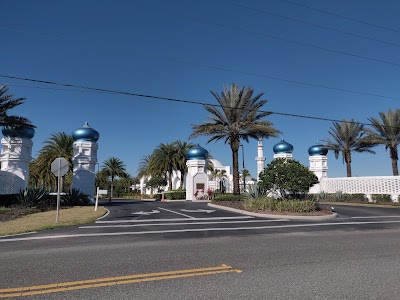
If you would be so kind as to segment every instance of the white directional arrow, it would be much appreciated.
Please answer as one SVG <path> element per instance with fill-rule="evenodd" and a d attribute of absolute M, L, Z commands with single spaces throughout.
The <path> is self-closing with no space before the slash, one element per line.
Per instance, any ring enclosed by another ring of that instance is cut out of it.
<path fill-rule="evenodd" d="M 208 214 L 216 211 L 214 210 L 210 210 L 200 209 L 194 210 L 180 209 L 181 211 L 188 212 L 204 212 Z"/>
<path fill-rule="evenodd" d="M 142 211 L 134 213 L 131 214 L 144 215 L 149 215 L 159 213 L 161 212 L 158 210 L 153 210 L 150 212 L 146 212 Z"/>

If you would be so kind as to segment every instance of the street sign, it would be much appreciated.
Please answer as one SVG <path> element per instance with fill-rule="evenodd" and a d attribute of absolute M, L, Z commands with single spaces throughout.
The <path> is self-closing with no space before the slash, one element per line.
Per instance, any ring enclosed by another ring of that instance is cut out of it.
<path fill-rule="evenodd" d="M 63 176 L 67 173 L 69 169 L 69 165 L 68 161 L 64 158 L 62 157 L 58 157 L 60 158 L 56 158 L 51 164 L 51 172 L 56 176 Z"/>
<path fill-rule="evenodd" d="M 108 190 L 98 190 L 99 195 L 107 195 L 108 194 Z"/>

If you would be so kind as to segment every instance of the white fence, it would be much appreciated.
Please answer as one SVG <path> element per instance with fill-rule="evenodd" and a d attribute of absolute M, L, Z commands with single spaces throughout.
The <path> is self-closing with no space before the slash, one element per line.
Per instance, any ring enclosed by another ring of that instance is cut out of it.
<path fill-rule="evenodd" d="M 333 178 L 322 178 L 320 183 L 321 187 L 321 191 L 328 193 L 334 193 L 340 191 L 344 193 L 351 194 L 364 194 L 368 195 L 377 194 L 385 194 L 392 195 L 392 197 L 400 195 L 400 176 L 376 176 L 372 177 L 355 177 Z"/>

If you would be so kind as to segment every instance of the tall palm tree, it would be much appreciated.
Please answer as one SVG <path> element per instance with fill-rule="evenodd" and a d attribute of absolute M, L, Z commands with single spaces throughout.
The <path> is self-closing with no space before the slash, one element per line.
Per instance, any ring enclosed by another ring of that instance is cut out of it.
<path fill-rule="evenodd" d="M 238 157 L 238 151 L 241 139 L 248 142 L 250 137 L 257 140 L 260 138 L 277 137 L 280 131 L 272 127 L 274 125 L 269 121 L 261 119 L 271 114 L 270 112 L 261 112 L 260 110 L 267 100 L 261 100 L 263 93 L 254 96 L 254 90 L 250 87 L 244 87 L 240 88 L 234 83 L 230 86 L 224 86 L 224 91 L 219 94 L 216 92 L 210 91 L 219 104 L 220 108 L 212 105 L 204 105 L 205 109 L 212 115 L 208 118 L 211 120 L 200 125 L 192 125 L 193 131 L 189 138 L 194 138 L 203 135 L 212 136 L 207 142 L 222 140 L 230 145 L 232 153 L 233 177 L 233 190 L 234 194 L 240 194 L 239 184 Z"/>
<path fill-rule="evenodd" d="M 138 177 L 141 178 L 144 176 L 150 176 L 150 167 L 153 156 L 151 155 L 146 155 L 140 160 L 138 170 Z"/>
<path fill-rule="evenodd" d="M 183 184 L 185 175 L 187 171 L 186 160 L 186 153 L 194 144 L 189 143 L 180 141 L 181 140 L 178 140 L 173 143 L 175 150 L 174 169 L 180 171 L 180 187 L 183 188 Z"/>
<path fill-rule="evenodd" d="M 172 143 L 166 144 L 162 143 L 158 146 L 157 146 L 152 155 L 152 158 L 150 166 L 150 173 L 155 176 L 160 176 L 166 178 L 168 178 L 168 182 L 169 190 L 172 190 L 172 173 L 176 164 L 176 152 L 175 145 Z"/>
<path fill-rule="evenodd" d="M 328 132 L 332 139 L 327 139 L 323 140 L 324 146 L 328 149 L 333 150 L 336 159 L 338 159 L 340 153 L 342 154 L 342 158 L 344 163 L 346 163 L 347 177 L 352 177 L 351 163 L 352 161 L 351 152 L 358 152 L 360 153 L 365 152 L 375 154 L 375 152 L 369 149 L 373 146 L 365 142 L 363 138 L 364 130 L 364 125 L 358 123 L 353 120 L 355 119 L 348 120 L 344 119 L 340 122 L 334 122 L 332 127 L 330 127 L 330 131 Z"/>
<path fill-rule="evenodd" d="M 56 158 L 61 157 L 65 158 L 69 162 L 70 170 L 72 170 L 72 166 L 73 146 L 74 141 L 72 135 L 63 132 L 51 134 L 51 137 L 44 141 L 44 146 L 39 152 L 38 157 L 34 161 L 30 168 L 30 172 L 38 181 L 43 182 L 44 187 L 51 189 L 57 181 L 56 181 L 54 176 L 51 172 L 51 164 Z M 64 179 L 63 177 L 62 184 L 63 184 Z"/>
<path fill-rule="evenodd" d="M 8 110 L 9 110 L 24 103 L 25 98 L 14 98 L 14 95 L 10 94 L 7 94 L 8 90 L 7 85 L 0 85 L 0 126 L 11 127 L 20 127 L 35 128 L 31 121 L 26 118 L 18 116 L 13 116 L 8 115 Z"/>
<path fill-rule="evenodd" d="M 382 112 L 379 113 L 381 120 L 379 120 L 376 118 L 369 118 L 371 125 L 372 129 L 365 129 L 365 141 L 374 145 L 384 145 L 387 150 L 389 148 L 392 165 L 393 175 L 398 176 L 399 174 L 397 162 L 398 160 L 398 151 L 397 147 L 400 142 L 400 110 L 396 108 L 393 112 L 390 108 L 386 113 Z"/>
<path fill-rule="evenodd" d="M 109 203 L 111 203 L 113 195 L 114 183 L 115 177 L 125 177 L 126 175 L 126 167 L 122 160 L 118 158 L 115 157 L 111 157 L 104 161 L 101 167 L 101 171 L 99 172 L 103 172 L 106 176 L 111 178 L 111 185 L 110 190 Z"/>

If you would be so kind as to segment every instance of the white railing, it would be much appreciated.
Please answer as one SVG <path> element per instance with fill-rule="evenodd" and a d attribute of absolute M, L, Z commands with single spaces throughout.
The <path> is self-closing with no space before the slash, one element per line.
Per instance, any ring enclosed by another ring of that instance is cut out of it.
<path fill-rule="evenodd" d="M 321 178 L 321 191 L 328 193 L 335 193 L 339 191 L 349 194 L 364 194 L 368 195 L 377 194 L 400 195 L 400 176 L 373 176 L 369 177 L 355 177 L 333 178 Z"/>
<path fill-rule="evenodd" d="M 0 193 L 1 195 L 6 194 L 13 194 L 20 191 L 14 191 L 14 187 L 15 179 L 17 176 L 15 174 L 5 171 L 1 171 L 0 169 Z"/>

